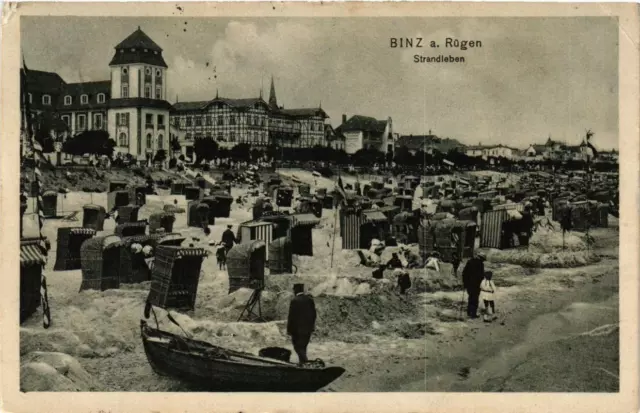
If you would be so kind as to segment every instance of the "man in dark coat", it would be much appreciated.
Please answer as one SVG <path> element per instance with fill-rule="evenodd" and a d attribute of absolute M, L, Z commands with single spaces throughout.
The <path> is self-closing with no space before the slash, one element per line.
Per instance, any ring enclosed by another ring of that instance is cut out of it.
<path fill-rule="evenodd" d="M 468 295 L 468 300 L 467 313 L 470 318 L 477 318 L 477 312 L 479 303 L 480 289 L 481 284 L 484 277 L 484 267 L 485 255 L 482 253 L 477 253 L 476 256 L 467 261 L 462 273 L 463 285 Z"/>
<path fill-rule="evenodd" d="M 225 247 L 226 253 L 230 252 L 229 251 L 234 245 L 237 241 L 236 240 L 235 235 L 232 230 L 232 225 L 228 225 L 226 230 L 223 232 L 221 240 Z"/>
<path fill-rule="evenodd" d="M 295 284 L 293 288 L 295 296 L 291 301 L 289 309 L 287 328 L 287 332 L 291 337 L 294 349 L 298 356 L 300 366 L 308 361 L 307 354 L 307 347 L 310 341 L 311 335 L 315 329 L 316 311 L 314 300 L 310 295 L 304 294 L 304 284 Z"/>

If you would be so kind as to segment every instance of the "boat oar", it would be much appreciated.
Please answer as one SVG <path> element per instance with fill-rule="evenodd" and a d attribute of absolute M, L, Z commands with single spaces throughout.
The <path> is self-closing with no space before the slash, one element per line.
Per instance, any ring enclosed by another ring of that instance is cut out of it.
<path fill-rule="evenodd" d="M 176 321 L 170 313 L 170 312 L 167 311 L 167 315 L 168 319 L 182 330 L 188 338 L 192 338 L 192 335 L 183 329 L 181 325 Z"/>

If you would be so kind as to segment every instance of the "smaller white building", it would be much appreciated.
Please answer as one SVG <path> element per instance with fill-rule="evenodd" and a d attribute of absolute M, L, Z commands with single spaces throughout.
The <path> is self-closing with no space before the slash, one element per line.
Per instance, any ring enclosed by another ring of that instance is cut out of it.
<path fill-rule="evenodd" d="M 343 114 L 342 123 L 336 130 L 337 134 L 344 136 L 345 150 L 349 155 L 363 149 L 375 149 L 383 153 L 393 153 L 394 147 L 394 137 L 398 135 L 394 134 L 392 120 L 390 117 L 386 120 L 378 120 L 371 117 L 356 115 L 347 120 L 347 116 Z"/>

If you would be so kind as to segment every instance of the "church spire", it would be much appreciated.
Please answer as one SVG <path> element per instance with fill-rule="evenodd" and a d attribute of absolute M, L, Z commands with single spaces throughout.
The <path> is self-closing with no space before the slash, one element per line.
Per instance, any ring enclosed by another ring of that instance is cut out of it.
<path fill-rule="evenodd" d="M 273 76 L 271 76 L 271 83 L 269 99 L 269 106 L 270 106 L 274 108 L 278 108 L 277 100 L 276 95 L 274 81 Z"/>
<path fill-rule="evenodd" d="M 215 99 L 218 99 L 219 98 L 218 89 L 216 89 L 216 95 Z"/>

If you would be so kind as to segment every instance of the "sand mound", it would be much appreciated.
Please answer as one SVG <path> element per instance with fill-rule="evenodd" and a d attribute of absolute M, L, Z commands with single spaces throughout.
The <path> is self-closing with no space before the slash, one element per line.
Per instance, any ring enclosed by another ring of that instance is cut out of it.
<path fill-rule="evenodd" d="M 569 232 L 564 235 L 564 251 L 563 248 L 563 236 L 561 231 L 551 231 L 539 230 L 531 237 L 529 250 L 541 253 L 547 253 L 563 251 L 567 252 L 579 251 L 583 251 L 587 250 L 587 245 L 581 234 Z"/>
<path fill-rule="evenodd" d="M 490 250 L 487 256 L 487 260 L 494 263 L 505 263 L 519 265 L 523 267 L 534 268 L 573 268 L 588 265 L 600 261 L 600 258 L 592 252 L 584 251 L 571 251 L 547 253 L 543 253 L 527 250 L 513 249 L 511 250 Z"/>
<path fill-rule="evenodd" d="M 22 358 L 21 375 L 21 391 L 93 391 L 97 389 L 96 384 L 90 374 L 85 371 L 77 360 L 66 354 L 55 352 L 32 352 Z"/>
<path fill-rule="evenodd" d="M 395 293 L 391 292 L 386 294 L 368 295 L 349 297 L 342 297 L 326 295 L 316 298 L 316 306 L 318 313 L 318 318 L 316 332 L 319 337 L 326 337 L 340 339 L 354 332 L 374 331 L 371 327 L 373 322 L 381 324 L 397 319 L 407 319 L 412 317 L 416 310 L 411 302 Z"/>

